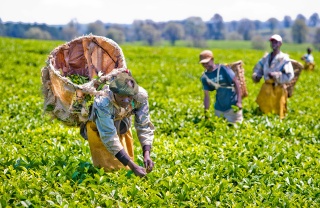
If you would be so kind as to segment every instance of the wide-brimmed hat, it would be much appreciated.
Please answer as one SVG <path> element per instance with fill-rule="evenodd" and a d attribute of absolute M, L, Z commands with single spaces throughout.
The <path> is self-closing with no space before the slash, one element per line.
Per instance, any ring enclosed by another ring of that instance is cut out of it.
<path fill-rule="evenodd" d="M 138 85 L 132 76 L 131 76 L 127 73 L 119 73 L 110 84 L 109 87 L 112 92 L 117 94 L 122 95 L 132 96 L 137 94 L 138 92 Z"/>
<path fill-rule="evenodd" d="M 213 57 L 213 55 L 212 51 L 208 50 L 205 50 L 201 52 L 199 57 L 200 59 L 199 63 L 208 63 Z"/>

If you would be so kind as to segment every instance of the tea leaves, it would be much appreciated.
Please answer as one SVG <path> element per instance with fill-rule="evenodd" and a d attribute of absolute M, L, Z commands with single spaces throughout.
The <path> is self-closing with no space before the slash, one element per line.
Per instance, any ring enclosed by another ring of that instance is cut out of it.
<path fill-rule="evenodd" d="M 156 128 L 154 145 L 151 156 L 155 163 L 155 168 L 146 178 L 140 179 L 129 171 L 124 170 L 108 173 L 92 165 L 88 143 L 80 136 L 78 128 L 65 126 L 43 114 L 43 98 L 41 92 L 41 78 L 40 70 L 45 64 L 46 59 L 51 50 L 62 43 L 57 41 L 40 41 L 0 38 L 0 94 L 2 99 L 0 106 L 0 207 L 161 207 L 318 207 L 320 203 L 320 159 L 319 155 L 320 143 L 320 71 L 318 66 L 314 72 L 303 71 L 300 76 L 293 95 L 288 102 L 288 115 L 281 121 L 277 115 L 261 115 L 256 109 L 255 99 L 262 84 L 254 84 L 251 80 L 252 68 L 264 52 L 247 49 L 212 49 L 217 63 L 228 63 L 241 60 L 245 63 L 245 72 L 249 96 L 243 100 L 244 122 L 236 126 L 229 126 L 225 120 L 215 117 L 211 105 L 209 113 L 209 120 L 205 120 L 203 109 L 203 93 L 201 87 L 200 76 L 203 70 L 198 63 L 198 55 L 202 49 L 175 47 L 150 47 L 127 45 L 122 47 L 127 63 L 138 83 L 148 91 L 151 117 Z M 135 161 L 142 165 L 141 148 L 135 135 Z M 298 60 L 305 51 L 286 51 L 293 58 Z M 319 52 L 314 52 L 316 62 L 320 63 Z M 211 102 L 215 103 L 213 95 Z"/>

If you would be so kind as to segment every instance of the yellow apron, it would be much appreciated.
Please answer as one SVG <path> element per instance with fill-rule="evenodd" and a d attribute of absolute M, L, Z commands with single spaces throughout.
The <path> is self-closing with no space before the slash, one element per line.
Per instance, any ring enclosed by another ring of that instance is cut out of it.
<path fill-rule="evenodd" d="M 109 172 L 113 170 L 117 170 L 123 168 L 129 169 L 129 167 L 124 167 L 122 163 L 113 155 L 108 151 L 102 142 L 99 136 L 99 133 L 95 123 L 91 121 L 89 121 L 86 126 L 87 130 L 88 140 L 92 158 L 93 164 L 94 166 L 102 168 L 107 172 Z M 125 134 L 119 135 L 119 139 L 125 151 L 133 161 L 134 158 L 133 141 L 133 139 L 131 129 L 129 129 Z"/>
<path fill-rule="evenodd" d="M 266 80 L 264 84 L 262 86 L 256 100 L 262 112 L 266 114 L 270 113 L 274 113 L 279 115 L 281 120 L 284 118 L 287 111 L 287 100 L 288 94 L 285 85 L 274 85 L 274 81 L 272 80 Z"/>
<path fill-rule="evenodd" d="M 305 71 L 306 70 L 313 71 L 314 70 L 315 64 L 313 63 L 305 63 L 304 66 Z"/>

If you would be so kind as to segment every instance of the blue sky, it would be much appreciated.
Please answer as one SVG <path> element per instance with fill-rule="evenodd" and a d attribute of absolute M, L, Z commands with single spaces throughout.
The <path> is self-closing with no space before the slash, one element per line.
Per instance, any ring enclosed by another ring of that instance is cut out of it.
<path fill-rule="evenodd" d="M 294 20 L 299 13 L 308 18 L 314 13 L 320 14 L 320 0 L 225 0 L 130 0 L 33 0 L 29 1 L 25 0 L 8 0 L 1 3 L 0 12 L 0 17 L 4 23 L 8 21 L 31 23 L 62 24 L 67 24 L 70 20 L 75 19 L 80 23 L 91 23 L 100 20 L 106 23 L 125 23 L 130 24 L 135 20 L 144 20 L 149 19 L 156 22 L 174 20 L 182 20 L 192 16 L 200 17 L 205 21 L 210 20 L 216 12 L 223 17 L 224 21 L 239 20 L 243 18 L 265 21 L 271 17 L 275 17 L 279 20 L 283 20 L 284 15 L 290 15 Z"/>

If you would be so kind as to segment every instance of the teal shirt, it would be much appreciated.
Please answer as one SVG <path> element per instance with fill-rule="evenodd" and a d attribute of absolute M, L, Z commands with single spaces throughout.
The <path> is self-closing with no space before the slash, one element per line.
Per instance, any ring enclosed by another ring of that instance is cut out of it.
<path fill-rule="evenodd" d="M 206 77 L 207 77 L 212 81 L 215 83 L 218 83 L 218 78 L 220 87 L 217 90 L 216 97 L 216 101 L 214 105 L 214 109 L 221 111 L 226 111 L 231 109 L 231 106 L 236 104 L 238 99 L 237 96 L 236 92 L 233 86 L 234 86 L 234 82 L 233 80 L 235 76 L 235 73 L 229 68 L 223 65 L 221 65 L 219 74 L 219 78 L 217 77 L 218 75 L 218 69 L 217 69 L 212 72 L 204 72 L 204 74 L 206 74 L 201 76 L 201 80 L 203 88 L 203 90 L 212 91 L 216 90 L 214 86 L 213 86 L 209 83 L 208 82 Z M 227 88 L 225 87 L 233 87 L 233 89 Z"/>

